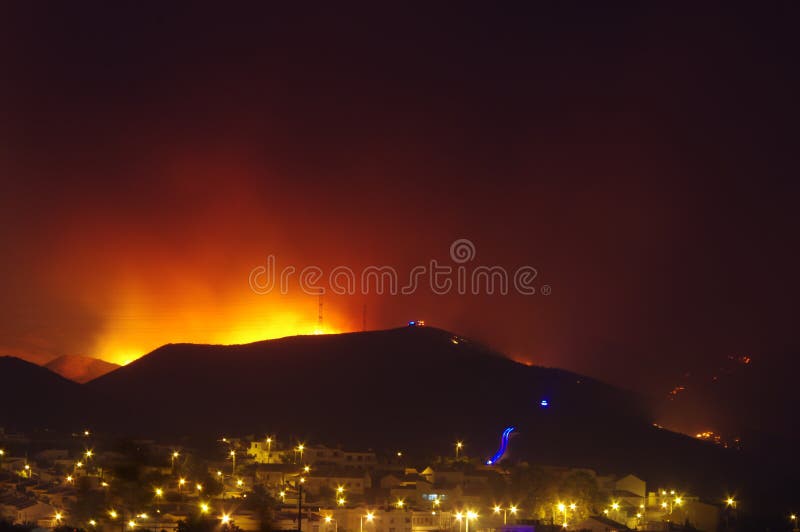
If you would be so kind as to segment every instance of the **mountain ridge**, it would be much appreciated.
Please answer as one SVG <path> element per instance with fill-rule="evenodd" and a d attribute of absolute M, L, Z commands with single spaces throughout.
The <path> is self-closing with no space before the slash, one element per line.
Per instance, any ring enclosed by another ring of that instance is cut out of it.
<path fill-rule="evenodd" d="M 81 384 L 85 383 L 117 369 L 122 366 L 96 358 L 80 355 L 62 355 L 42 365 L 46 368 L 68 379 Z"/>

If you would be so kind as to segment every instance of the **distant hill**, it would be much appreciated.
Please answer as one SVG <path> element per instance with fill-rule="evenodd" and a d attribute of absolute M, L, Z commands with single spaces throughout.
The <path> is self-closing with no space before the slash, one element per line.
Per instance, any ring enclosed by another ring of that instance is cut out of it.
<path fill-rule="evenodd" d="M 515 425 L 507 457 L 513 461 L 592 468 L 602 473 L 633 473 L 647 480 L 650 486 L 673 486 L 717 500 L 727 492 L 760 499 L 757 504 L 779 507 L 791 497 L 796 471 L 790 453 L 734 451 L 653 426 L 649 403 L 640 396 L 568 371 L 519 364 L 483 346 L 442 330 L 422 326 L 382 331 L 316 336 L 299 336 L 235 346 L 168 344 L 133 362 L 80 386 L 36 365 L 8 357 L 0 359 L 0 426 L 19 428 L 63 427 L 75 430 L 84 427 L 124 435 L 175 439 L 184 435 L 201 446 L 226 435 L 275 434 L 284 444 L 299 441 L 330 444 L 393 454 L 401 450 L 411 463 L 423 463 L 433 456 L 451 453 L 456 439 L 465 440 L 464 454 L 486 460 L 496 449 L 502 429 Z M 775 488 L 761 492 L 756 489 L 766 484 Z"/>
<path fill-rule="evenodd" d="M 653 426 L 649 403 L 640 396 L 565 370 L 522 365 L 468 339 L 432 327 L 407 328 L 348 334 L 292 337 L 234 346 L 170 344 L 81 386 L 34 364 L 10 358 L 0 360 L 0 425 L 23 428 L 60 427 L 92 429 L 124 435 L 174 439 L 186 436 L 197 445 L 210 444 L 224 435 L 275 435 L 283 444 L 299 441 L 326 443 L 393 454 L 401 449 L 411 464 L 452 452 L 455 439 L 465 440 L 464 454 L 486 460 L 496 449 L 502 429 L 515 425 L 508 452 L 510 461 L 592 468 L 600 472 L 633 473 L 647 479 L 650 486 L 672 486 L 716 500 L 727 492 L 741 493 L 768 484 L 774 487 L 760 496 L 762 504 L 783 505 L 797 474 L 784 453 L 734 451 Z"/>
<path fill-rule="evenodd" d="M 718 475 L 732 473 L 733 452 L 652 426 L 648 403 L 637 395 L 564 370 L 522 365 L 484 347 L 442 330 L 422 326 L 351 334 L 293 337 L 235 346 L 170 344 L 85 385 L 99 398 L 98 405 L 115 405 L 105 416 L 103 424 L 123 431 L 134 418 L 136 430 L 168 435 L 274 434 L 385 451 L 403 450 L 408 456 L 448 452 L 456 438 L 466 440 L 469 454 L 483 458 L 492 455 L 503 427 L 517 426 L 508 457 L 541 463 L 585 466 L 607 471 L 634 472 L 657 481 L 703 484 Z M 665 470 L 665 459 L 675 465 Z"/>
<path fill-rule="evenodd" d="M 0 426 L 13 429 L 45 428 L 72 430 L 85 426 L 86 420 L 80 420 L 81 417 L 91 416 L 90 403 L 87 396 L 87 391 L 82 386 L 63 377 L 45 368 L 18 358 L 5 356 L 0 358 L 0 422 Z"/>
<path fill-rule="evenodd" d="M 63 355 L 45 364 L 45 367 L 58 374 L 66 378 L 79 383 L 85 383 L 92 380 L 121 367 L 118 365 L 98 359 L 79 355 Z"/>

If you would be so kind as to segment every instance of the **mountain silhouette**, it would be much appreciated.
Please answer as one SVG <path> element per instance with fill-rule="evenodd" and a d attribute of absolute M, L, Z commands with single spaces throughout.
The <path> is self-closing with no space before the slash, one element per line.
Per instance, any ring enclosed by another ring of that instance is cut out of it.
<path fill-rule="evenodd" d="M 169 344 L 86 385 L 101 405 L 114 405 L 112 411 L 101 412 L 102 424 L 120 432 L 130 428 L 167 437 L 190 436 L 219 438 L 227 434 L 273 434 L 296 437 L 300 441 L 317 441 L 415 456 L 449 453 L 456 438 L 467 441 L 468 454 L 484 460 L 494 453 L 502 430 L 512 425 L 516 428 L 506 459 L 597 468 L 606 471 L 631 471 L 665 483 L 691 480 L 700 490 L 709 478 L 733 472 L 734 452 L 653 426 L 647 401 L 635 394 L 568 371 L 519 364 L 477 343 L 442 330 L 424 326 L 388 330 L 320 336 L 299 336 L 235 346 Z M 673 460 L 675 466 L 665 471 L 663 459 Z"/>
<path fill-rule="evenodd" d="M 87 391 L 84 387 L 53 372 L 48 369 L 15 357 L 2 356 L 0 362 L 0 427 L 15 429 L 49 429 L 76 430 L 81 416 L 91 416 L 91 403 L 88 399 Z"/>
<path fill-rule="evenodd" d="M 70 380 L 80 383 L 84 383 L 97 378 L 120 367 L 119 365 L 90 357 L 78 355 L 63 355 L 43 365 L 48 369 Z"/>
<path fill-rule="evenodd" d="M 241 345 L 169 344 L 81 386 L 38 366 L 14 359 L 2 359 L 3 404 L 25 405 L 0 410 L 0 424 L 38 428 L 40 421 L 79 430 L 84 427 L 121 435 L 211 443 L 226 435 L 275 435 L 282 443 L 316 442 L 393 454 L 401 450 L 409 460 L 428 460 L 435 455 L 450 455 L 456 439 L 465 441 L 464 453 L 483 462 L 495 453 L 502 430 L 514 426 L 505 460 L 593 468 L 601 472 L 635 473 L 655 486 L 679 486 L 688 492 L 716 497 L 749 478 L 756 487 L 767 479 L 780 486 L 774 467 L 760 459 L 653 426 L 649 403 L 635 394 L 565 370 L 523 365 L 477 343 L 442 330 L 423 326 L 397 329 L 332 335 L 290 337 Z"/>

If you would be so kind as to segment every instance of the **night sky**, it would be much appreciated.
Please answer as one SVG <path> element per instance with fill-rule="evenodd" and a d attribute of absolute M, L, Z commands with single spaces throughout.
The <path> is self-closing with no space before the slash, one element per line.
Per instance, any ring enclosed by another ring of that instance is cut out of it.
<path fill-rule="evenodd" d="M 171 341 L 232 343 L 309 332 L 317 325 L 317 299 L 298 291 L 259 297 L 248 288 L 248 273 L 273 253 L 280 266 L 390 265 L 403 272 L 434 259 L 447 262 L 452 241 L 467 237 L 478 249 L 474 264 L 535 267 L 550 296 L 495 295 L 325 296 L 325 331 L 361 331 L 364 304 L 369 328 L 389 328 L 417 319 L 485 342 L 519 360 L 573 370 L 662 398 L 676 385 L 705 386 L 715 378 L 752 370 L 764 392 L 789 391 L 797 350 L 798 252 L 798 9 L 786 3 L 750 10 L 678 11 L 644 5 L 559 11 L 484 4 L 483 8 L 366 8 L 329 4 L 324 10 L 287 12 L 265 5 L 252 11 L 161 5 L 113 7 L 18 3 L 3 6 L 0 28 L 0 352 L 42 362 L 64 354 L 83 354 L 123 363 Z"/>

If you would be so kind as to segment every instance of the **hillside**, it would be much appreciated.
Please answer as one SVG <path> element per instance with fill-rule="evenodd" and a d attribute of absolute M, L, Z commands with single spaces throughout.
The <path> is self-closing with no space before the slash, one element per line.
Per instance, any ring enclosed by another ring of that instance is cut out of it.
<path fill-rule="evenodd" d="M 482 457 L 491 456 L 503 427 L 511 425 L 518 427 L 508 452 L 512 459 L 637 472 L 654 480 L 704 483 L 712 474 L 730 472 L 731 453 L 686 437 L 653 427 L 645 401 L 635 395 L 567 371 L 522 365 L 451 333 L 433 328 L 407 328 L 337 335 L 293 337 L 236 346 L 176 344 L 164 346 L 131 364 L 90 382 L 87 387 L 115 409 L 106 413 L 103 424 L 123 431 L 133 415 L 138 429 L 166 435 L 280 434 L 295 435 L 307 441 L 321 441 L 388 451 L 401 449 L 410 454 L 446 453 L 457 437 L 469 441 L 470 452 Z M 675 466 L 665 473 L 662 460 L 674 460 Z"/>
<path fill-rule="evenodd" d="M 45 368 L 18 358 L 5 356 L 0 359 L 0 426 L 15 429 L 46 428 L 72 430 L 85 426 L 86 421 L 80 418 L 92 415 L 88 408 L 91 404 L 86 395 L 87 391 L 80 385 L 65 378 Z"/>
<path fill-rule="evenodd" d="M 46 368 L 70 380 L 80 383 L 85 383 L 97 378 L 120 367 L 119 365 L 90 357 L 78 355 L 63 355 L 45 364 Z"/>

